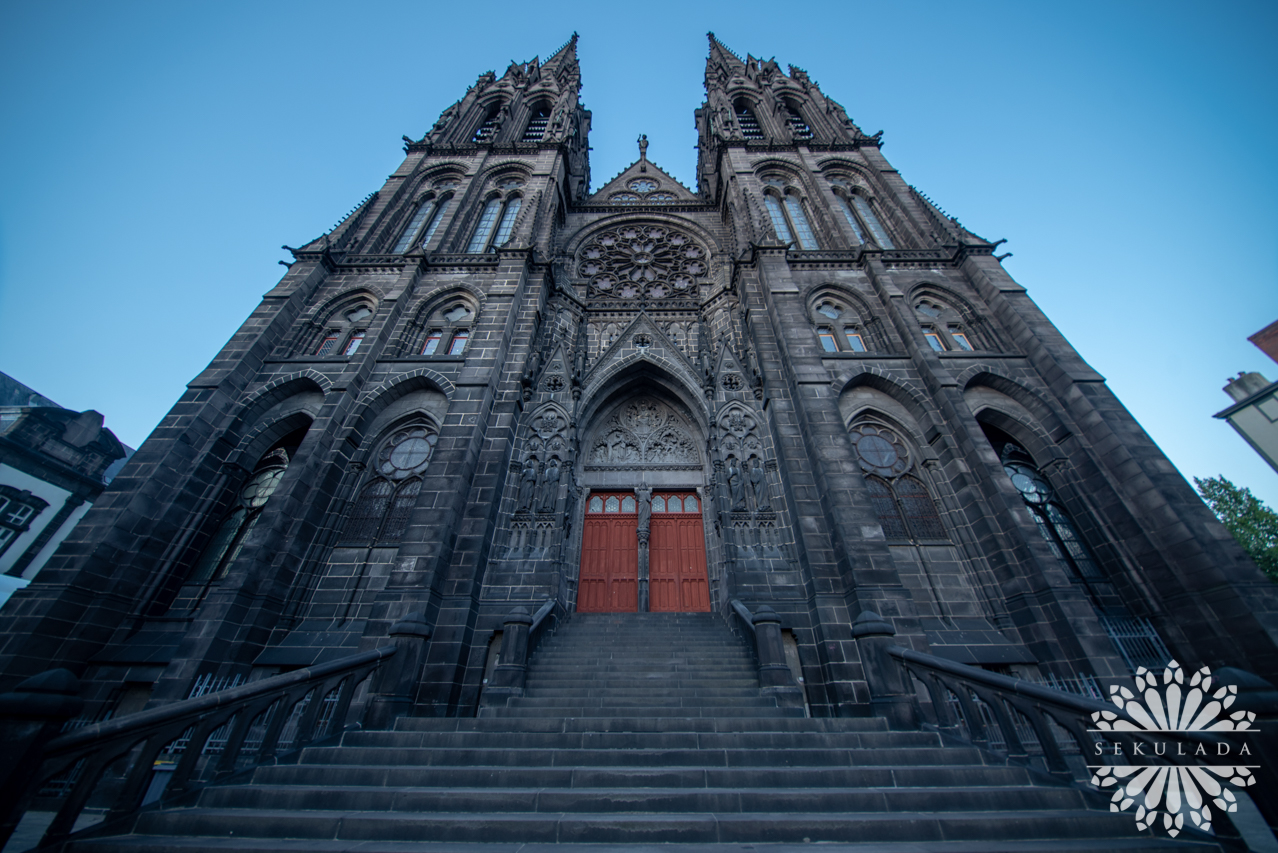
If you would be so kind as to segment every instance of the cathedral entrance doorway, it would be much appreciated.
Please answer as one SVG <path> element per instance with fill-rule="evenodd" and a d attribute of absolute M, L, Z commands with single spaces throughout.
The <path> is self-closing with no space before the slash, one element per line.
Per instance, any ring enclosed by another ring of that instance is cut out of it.
<path fill-rule="evenodd" d="M 647 498 L 630 493 L 600 492 L 590 495 L 585 514 L 579 582 L 578 612 L 635 612 L 644 609 L 654 612 L 709 612 L 710 606 L 704 534 L 700 498 L 693 492 L 662 492 L 651 495 L 650 504 L 644 505 Z M 641 594 L 646 585 L 650 595 Z"/>

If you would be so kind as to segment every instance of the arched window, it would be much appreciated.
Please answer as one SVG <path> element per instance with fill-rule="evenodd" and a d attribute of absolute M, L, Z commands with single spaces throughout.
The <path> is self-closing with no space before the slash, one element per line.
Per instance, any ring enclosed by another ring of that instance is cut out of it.
<path fill-rule="evenodd" d="M 764 178 L 764 183 L 784 193 L 783 198 L 772 192 L 765 192 L 764 199 L 773 225 L 779 239 L 785 243 L 796 243 L 801 250 L 814 250 L 819 248 L 802 203 L 796 189 L 788 186 L 784 178 L 777 177 Z"/>
<path fill-rule="evenodd" d="M 304 429 L 292 433 L 259 460 L 248 480 L 240 489 L 234 502 L 196 563 L 188 579 L 192 583 L 206 583 L 219 580 L 224 577 L 239 554 L 247 538 L 260 519 L 267 503 L 276 490 L 290 461 L 290 450 L 295 451 L 305 433 Z"/>
<path fill-rule="evenodd" d="M 787 122 L 794 139 L 799 140 L 811 140 L 813 137 L 813 132 L 801 114 L 794 106 L 787 104 Z"/>
<path fill-rule="evenodd" d="M 498 119 L 500 112 L 500 105 L 496 105 L 490 111 L 484 120 L 476 130 L 471 141 L 478 143 L 490 142 L 496 134 L 498 127 Z"/>
<path fill-rule="evenodd" d="M 929 296 L 916 301 L 915 310 L 928 345 L 937 352 L 953 351 L 974 351 L 973 339 L 971 334 L 958 311 L 949 305 L 934 297 Z"/>
<path fill-rule="evenodd" d="M 763 139 L 764 135 L 755 115 L 749 105 L 742 101 L 738 101 L 734 108 L 737 122 L 745 139 Z"/>
<path fill-rule="evenodd" d="M 371 478 L 362 486 L 349 512 L 338 545 L 353 546 L 377 546 L 393 547 L 400 542 L 407 527 L 421 487 L 421 477 L 429 465 L 438 436 L 431 425 L 418 423 L 397 430 L 381 443 L 374 455 Z"/>
<path fill-rule="evenodd" d="M 475 309 L 466 299 L 454 299 L 446 302 L 439 308 L 428 315 L 423 326 L 416 327 L 426 329 L 421 342 L 412 352 L 424 356 L 449 355 L 462 355 L 470 336 L 470 330 L 475 320 Z"/>
<path fill-rule="evenodd" d="M 873 422 L 862 422 L 851 429 L 851 439 L 866 482 L 872 505 L 888 541 L 939 541 L 948 539 L 934 502 L 924 483 L 912 473 L 913 465 L 908 448 L 894 431 Z"/>
<path fill-rule="evenodd" d="M 402 254 L 413 249 L 426 249 L 451 205 L 453 198 L 452 193 L 447 192 L 438 197 L 428 196 L 422 200 L 402 232 L 393 250 L 393 254 Z M 451 188 L 458 184 L 454 181 L 441 183 L 437 188 Z"/>
<path fill-rule="evenodd" d="M 1013 442 L 1004 440 L 987 430 L 987 434 L 996 445 L 1005 472 L 1019 492 L 1041 535 L 1058 561 L 1074 576 L 1087 580 L 1104 580 L 1105 576 L 1094 559 L 1066 510 L 1057 500 L 1049 481 L 1026 451 Z"/>
<path fill-rule="evenodd" d="M 545 104 L 538 104 L 532 111 L 521 142 L 540 142 L 545 133 L 550 117 L 550 106 Z"/>
<path fill-rule="evenodd" d="M 513 232 L 522 204 L 521 196 L 512 192 L 524 184 L 520 179 L 507 177 L 496 182 L 497 191 L 506 195 L 494 195 L 485 204 L 466 251 L 470 253 L 478 253 L 495 251 L 509 240 Z"/>
<path fill-rule="evenodd" d="M 856 313 L 848 309 L 840 302 L 832 298 L 822 298 L 814 305 L 812 318 L 817 331 L 818 340 L 824 352 L 869 352 L 868 338 Z"/>
<path fill-rule="evenodd" d="M 353 304 L 349 303 L 329 316 L 324 325 L 325 330 L 320 336 L 312 351 L 315 356 L 331 356 L 336 355 L 349 356 L 355 354 L 367 335 L 367 326 L 374 313 L 373 308 L 371 304 L 360 301 Z"/>

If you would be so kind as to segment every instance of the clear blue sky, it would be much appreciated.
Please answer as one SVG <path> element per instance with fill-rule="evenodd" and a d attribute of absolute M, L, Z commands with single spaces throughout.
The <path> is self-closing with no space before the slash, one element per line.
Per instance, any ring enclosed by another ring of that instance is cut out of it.
<path fill-rule="evenodd" d="M 482 71 L 551 52 L 579 31 L 585 103 L 594 113 L 592 169 L 596 188 L 634 159 L 637 134 L 650 136 L 650 157 L 689 185 L 695 183 L 693 109 L 700 104 L 708 29 L 735 50 L 802 66 L 868 133 L 885 130 L 885 154 L 906 178 L 983 237 L 1008 239 L 1006 265 L 1187 476 L 1224 474 L 1278 507 L 1278 477 L 1214 413 L 1230 403 L 1220 387 L 1241 369 L 1278 379 L 1278 368 L 1245 339 L 1278 317 L 1278 49 L 1278 5 L 1272 2 L 834 3 L 204 3 L 6 3 L 0 21 L 0 369 L 69 408 L 98 408 L 121 439 L 136 447 L 282 274 L 280 244 L 303 244 L 331 227 L 401 162 L 401 134 L 419 137 Z"/>

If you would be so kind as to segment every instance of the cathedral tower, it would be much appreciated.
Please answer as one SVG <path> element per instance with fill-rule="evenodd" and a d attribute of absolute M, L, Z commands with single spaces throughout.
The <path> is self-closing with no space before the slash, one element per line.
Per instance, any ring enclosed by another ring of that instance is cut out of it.
<path fill-rule="evenodd" d="M 699 153 L 696 187 L 687 187 L 650 160 L 642 137 L 637 161 L 593 191 L 575 36 L 553 55 L 485 74 L 418 140 L 406 139 L 404 164 L 330 232 L 294 251 L 289 271 L 184 395 L 38 577 L 6 606 L 0 657 L 6 685 L 52 666 L 71 667 L 87 684 L 94 714 L 182 699 L 210 684 L 259 678 L 376 647 L 406 615 L 430 627 L 412 714 L 474 716 L 494 664 L 497 634 L 514 611 L 550 605 L 561 622 L 579 612 L 732 611 L 733 601 L 775 608 L 813 716 L 868 715 L 871 704 L 851 622 L 868 609 L 892 622 L 900 642 L 955 661 L 1041 679 L 1114 680 L 1171 656 L 1278 676 L 1276 594 L 1145 433 L 1000 264 L 995 245 L 969 232 L 904 181 L 883 156 L 881 135 L 868 136 L 800 69 L 733 53 L 711 35 L 704 105 L 696 111 Z"/>

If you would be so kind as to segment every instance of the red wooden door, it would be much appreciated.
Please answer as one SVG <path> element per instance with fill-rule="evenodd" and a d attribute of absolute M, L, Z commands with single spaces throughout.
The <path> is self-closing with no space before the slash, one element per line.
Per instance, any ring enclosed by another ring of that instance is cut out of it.
<path fill-rule="evenodd" d="M 583 542 L 578 594 L 578 612 L 637 612 L 638 602 L 637 502 L 631 493 L 595 493 L 588 499 L 583 530 Z"/>
<path fill-rule="evenodd" d="M 710 612 L 703 525 L 699 498 L 693 493 L 661 493 L 653 496 L 649 553 L 650 611 Z"/>

